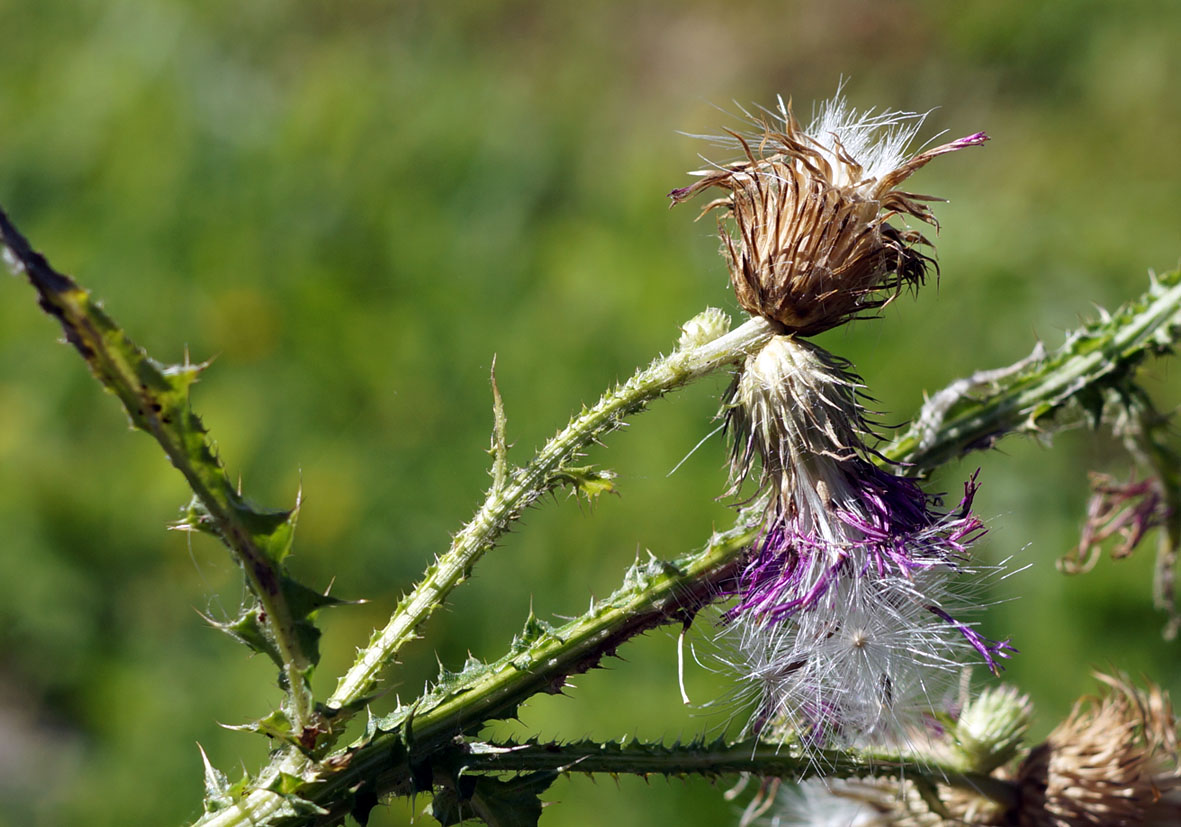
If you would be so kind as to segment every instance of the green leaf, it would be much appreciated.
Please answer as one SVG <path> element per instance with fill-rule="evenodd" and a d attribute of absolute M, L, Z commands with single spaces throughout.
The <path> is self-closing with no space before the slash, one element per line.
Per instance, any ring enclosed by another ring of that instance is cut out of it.
<path fill-rule="evenodd" d="M 232 805 L 233 801 L 232 789 L 225 774 L 215 768 L 210 762 L 204 749 L 198 744 L 204 767 L 204 777 L 206 793 L 204 801 L 204 808 L 206 813 L 212 813 Z"/>
<path fill-rule="evenodd" d="M 313 621 L 313 616 L 319 609 L 334 606 L 355 604 L 357 601 L 345 601 L 310 588 L 291 578 L 283 576 L 281 580 L 281 589 L 294 621 L 294 628 L 302 650 L 313 667 L 319 662 L 319 651 L 318 644 L 321 633 Z"/>
<path fill-rule="evenodd" d="M 530 613 L 520 633 L 514 636 L 510 649 L 510 653 L 519 653 L 525 651 L 547 635 L 553 635 L 554 627 L 547 622 L 536 617 L 530 609 Z"/>
<path fill-rule="evenodd" d="M 551 772 L 537 772 L 515 777 L 506 781 L 487 776 L 461 776 L 454 783 L 437 792 L 432 803 L 432 815 L 445 827 L 478 818 L 491 827 L 537 827 L 543 805 L 539 797 L 552 783 L 558 774 Z"/>
<path fill-rule="evenodd" d="M 265 622 L 265 615 L 259 602 L 256 600 L 242 607 L 238 617 L 232 621 L 221 622 L 206 618 L 209 623 L 219 630 L 229 635 L 256 653 L 265 654 L 281 668 L 283 665 L 282 658 L 269 633 L 269 629 Z"/>
<path fill-rule="evenodd" d="M 286 772 L 280 771 L 267 789 L 283 798 L 285 805 L 282 812 L 286 815 L 295 816 L 318 815 L 327 815 L 329 811 L 315 803 L 299 795 L 299 791 L 306 787 L 304 780 L 297 776 Z"/>
<path fill-rule="evenodd" d="M 282 563 L 292 550 L 296 525 L 299 512 L 299 502 L 298 497 L 296 507 L 290 510 L 258 510 L 239 499 L 233 505 L 235 513 L 242 525 L 250 531 L 252 540 L 267 556 L 270 561 L 276 565 Z"/>
<path fill-rule="evenodd" d="M 234 731 L 254 732 L 298 746 L 298 739 L 293 729 L 292 722 L 287 714 L 281 710 L 275 710 L 267 716 L 246 724 L 236 725 L 222 725 L 227 729 Z"/>
<path fill-rule="evenodd" d="M 618 477 L 614 472 L 607 470 L 599 470 L 591 466 L 564 466 L 554 472 L 553 477 L 555 484 L 569 486 L 592 502 L 605 493 L 618 494 L 614 481 Z"/>
<path fill-rule="evenodd" d="M 291 612 L 294 632 L 311 665 L 315 665 L 319 658 L 318 642 L 321 632 L 312 621 L 314 613 L 324 607 L 352 604 L 356 601 L 344 601 L 313 589 L 283 575 L 280 579 L 280 590 Z M 237 618 L 231 621 L 221 622 L 207 618 L 208 622 L 219 630 L 229 635 L 255 652 L 268 655 L 281 669 L 284 665 L 279 649 L 274 640 L 271 626 L 266 621 L 266 613 L 260 602 L 256 598 L 242 607 Z"/>
<path fill-rule="evenodd" d="M 167 366 L 153 359 L 124 333 L 83 288 L 69 277 L 54 270 L 0 211 L 0 241 L 7 247 L 14 270 L 23 273 L 39 295 L 40 306 L 60 323 L 67 341 L 74 346 L 98 381 L 121 401 L 132 426 L 151 435 L 187 481 L 195 497 L 175 527 L 212 533 L 225 543 L 243 571 L 259 606 L 249 609 L 265 629 L 252 629 L 250 620 L 230 632 L 258 651 L 265 651 L 279 663 L 282 684 L 288 689 L 299 730 L 315 729 L 314 708 L 308 681 L 318 655 L 318 633 L 309 620 L 314 608 L 290 606 L 289 601 L 304 594 L 285 573 L 281 564 L 291 551 L 299 505 L 289 511 L 257 510 L 229 479 L 200 418 L 190 409 L 190 388 L 207 365 L 189 362 Z"/>

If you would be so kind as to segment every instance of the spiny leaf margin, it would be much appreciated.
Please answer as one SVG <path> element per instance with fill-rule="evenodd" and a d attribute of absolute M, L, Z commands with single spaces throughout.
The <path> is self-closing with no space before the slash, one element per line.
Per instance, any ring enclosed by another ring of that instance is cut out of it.
<path fill-rule="evenodd" d="M 68 342 L 78 351 L 102 386 L 120 400 L 133 427 L 151 435 L 191 487 L 197 507 L 188 507 L 184 527 L 203 530 L 220 538 L 242 568 L 258 606 L 247 609 L 260 618 L 261 650 L 272 652 L 280 666 L 280 683 L 287 692 L 294 739 L 303 743 L 313 742 L 321 730 L 308 681 L 318 657 L 311 615 L 321 604 L 307 599 L 308 589 L 287 576 L 282 562 L 290 552 L 298 508 L 282 511 L 259 509 L 248 502 L 230 480 L 201 419 L 190 407 L 190 388 L 207 365 L 185 362 L 174 365 L 161 364 L 136 345 L 85 289 L 68 276 L 56 271 L 29 243 L 0 208 L 0 236 L 10 268 L 18 275 L 23 273 L 37 292 L 41 309 L 58 320 Z"/>

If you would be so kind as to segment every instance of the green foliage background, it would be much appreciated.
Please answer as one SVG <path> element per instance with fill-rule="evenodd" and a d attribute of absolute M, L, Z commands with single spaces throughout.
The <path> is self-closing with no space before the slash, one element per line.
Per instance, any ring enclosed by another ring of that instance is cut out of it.
<path fill-rule="evenodd" d="M 8 0 L 0 9 L 0 201 L 40 250 L 104 299 L 108 310 L 159 359 L 217 357 L 194 394 L 229 467 L 259 503 L 289 506 L 302 484 L 304 504 L 294 566 L 306 581 L 370 603 L 326 615 L 321 695 L 424 565 L 444 547 L 485 489 L 493 354 L 519 459 L 533 451 L 580 405 L 675 341 L 679 325 L 709 303 L 735 310 L 711 224 L 664 200 L 708 147 L 676 132 L 710 133 L 736 123 L 722 111 L 791 94 L 803 114 L 842 81 L 854 105 L 934 111 L 925 134 L 989 131 L 990 145 L 936 161 L 914 179 L 917 190 L 939 194 L 941 284 L 891 306 L 884 319 L 825 334 L 824 345 L 856 362 L 887 421 L 906 421 L 929 392 L 975 369 L 1004 365 L 1026 354 L 1039 336 L 1053 347 L 1080 318 L 1141 292 L 1148 268 L 1171 269 L 1181 255 L 1178 154 L 1181 5 L 1160 2 L 931 3 L 890 0 L 730 3 L 348 2 L 337 3 Z M 213 541 L 163 531 L 187 497 L 183 482 L 145 435 L 134 434 L 21 284 L 5 280 L 0 311 L 0 824 L 174 824 L 197 816 L 201 791 L 199 741 L 221 769 L 258 766 L 266 743 L 218 727 L 263 715 L 278 699 L 271 667 L 205 626 L 198 612 L 220 617 L 238 606 L 240 576 Z M 720 379 L 662 401 L 592 457 L 621 473 L 621 494 L 590 509 L 571 500 L 543 504 L 478 570 L 411 652 L 393 692 L 414 696 L 436 667 L 499 654 L 527 615 L 572 615 L 614 587 L 637 551 L 670 556 L 702 543 L 713 524 L 727 522 L 720 436 L 666 475 L 713 425 Z M 1114 665 L 1179 688 L 1177 645 L 1162 643 L 1150 596 L 1150 552 L 1069 580 L 1052 563 L 1076 541 L 1091 467 L 1125 476 L 1129 465 L 1112 440 L 1075 430 L 1045 446 L 1017 440 L 951 468 L 934 485 L 950 492 L 982 465 L 979 509 L 992 527 L 981 554 L 1031 568 L 987 589 L 989 632 L 1011 636 L 1022 651 L 1006 676 L 1036 697 L 1044 730 L 1085 690 L 1091 667 Z M 673 637 L 655 632 L 563 696 L 535 701 L 507 731 L 565 737 L 679 737 L 726 726 L 733 702 L 691 711 L 678 702 Z M 551 788 L 548 825 L 726 824 L 736 811 L 706 782 L 604 783 L 575 778 Z M 686 677 L 695 702 L 725 697 L 726 679 L 694 666 Z M 1177 404 L 1176 365 L 1152 365 L 1150 383 L 1164 408 Z M 373 824 L 404 824 L 423 801 L 378 809 Z M 710 629 L 701 627 L 696 645 L 708 664 Z"/>

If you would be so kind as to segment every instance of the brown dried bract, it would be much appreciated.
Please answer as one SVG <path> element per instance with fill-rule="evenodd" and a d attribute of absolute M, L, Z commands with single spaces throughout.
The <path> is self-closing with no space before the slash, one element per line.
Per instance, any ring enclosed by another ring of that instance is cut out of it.
<path fill-rule="evenodd" d="M 733 219 L 736 233 L 721 231 L 724 252 L 739 303 L 749 312 L 776 322 L 784 331 L 811 336 L 883 306 L 905 286 L 921 286 L 934 260 L 915 248 L 932 244 L 918 232 L 894 227 L 888 220 L 902 214 L 938 227 L 926 203 L 940 198 L 901 191 L 897 186 L 936 156 L 982 143 L 988 138 L 982 132 L 914 155 L 875 177 L 867 174 L 867 156 L 878 152 L 878 160 L 889 152 L 862 147 L 862 160 L 853 157 L 835 132 L 828 136 L 830 144 L 802 130 L 787 107 L 780 125 L 762 121 L 763 134 L 756 150 L 746 138 L 730 132 L 742 147 L 747 160 L 700 173 L 700 181 L 669 194 L 675 204 L 713 186 L 728 191 L 729 195 L 709 203 L 702 212 L 717 208 Z M 882 127 L 850 124 L 862 144 L 867 132 Z M 829 106 L 843 113 L 843 104 L 836 100 Z"/>
<path fill-rule="evenodd" d="M 1175 721 L 1169 699 L 1159 688 L 1137 689 L 1122 676 L 1096 675 L 1110 690 L 1100 699 L 1084 699 L 1076 704 L 1069 717 L 1050 734 L 1047 741 L 1032 750 L 1016 774 L 1022 800 L 1010 823 L 1027 827 L 1078 827 L 1181 823 L 1181 778 L 1179 772 Z"/>

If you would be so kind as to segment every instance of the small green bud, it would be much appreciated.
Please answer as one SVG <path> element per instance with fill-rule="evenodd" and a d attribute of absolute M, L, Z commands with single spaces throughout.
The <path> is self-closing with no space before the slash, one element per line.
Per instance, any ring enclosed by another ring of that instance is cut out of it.
<path fill-rule="evenodd" d="M 955 747 L 966 768 L 976 772 L 989 773 L 1014 757 L 1029 729 L 1033 710 L 1029 697 L 1007 684 L 987 689 L 969 703 L 958 720 L 954 729 Z"/>
<path fill-rule="evenodd" d="M 697 315 L 682 326 L 682 333 L 677 344 L 682 350 L 706 344 L 726 334 L 731 329 L 731 318 L 721 309 L 710 307 Z"/>

